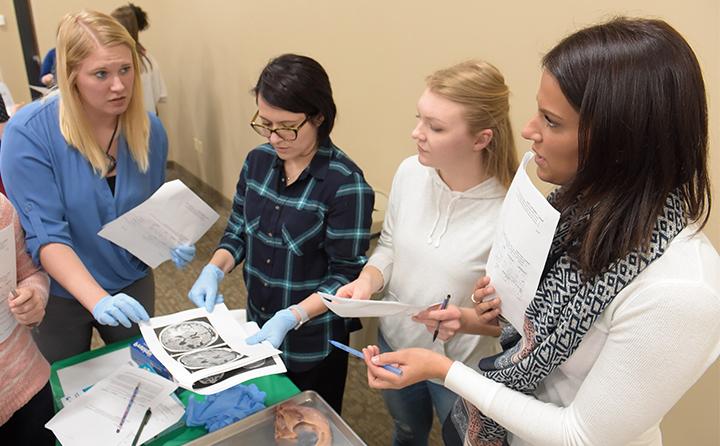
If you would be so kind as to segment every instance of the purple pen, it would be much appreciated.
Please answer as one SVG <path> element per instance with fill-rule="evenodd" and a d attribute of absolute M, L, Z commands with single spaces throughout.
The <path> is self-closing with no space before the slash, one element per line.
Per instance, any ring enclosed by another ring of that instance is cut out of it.
<path fill-rule="evenodd" d="M 450 293 L 444 299 L 442 303 L 441 304 L 439 309 L 442 310 L 446 309 L 448 304 L 451 297 Z M 439 329 L 440 327 L 441 321 L 438 321 L 433 336 L 432 340 L 434 343 L 439 333 Z"/>

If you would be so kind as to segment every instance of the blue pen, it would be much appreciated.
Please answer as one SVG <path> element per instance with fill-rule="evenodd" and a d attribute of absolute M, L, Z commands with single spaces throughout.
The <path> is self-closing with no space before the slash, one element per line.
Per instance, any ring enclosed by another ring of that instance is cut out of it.
<path fill-rule="evenodd" d="M 334 346 L 343 350 L 350 354 L 351 354 L 359 358 L 364 359 L 364 355 L 359 351 L 355 349 L 333 340 L 328 341 Z M 403 371 L 399 368 L 388 365 L 384 365 L 380 366 L 391 372 L 397 375 L 402 375 Z"/>

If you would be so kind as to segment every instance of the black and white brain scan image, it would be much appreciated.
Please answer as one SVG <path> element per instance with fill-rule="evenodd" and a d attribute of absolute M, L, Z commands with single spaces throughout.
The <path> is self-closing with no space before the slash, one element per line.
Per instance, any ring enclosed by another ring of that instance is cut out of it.
<path fill-rule="evenodd" d="M 202 348 L 212 345 L 218 339 L 218 335 L 213 326 L 206 322 L 193 320 L 170 325 L 162 329 L 159 336 L 159 340 L 165 349 L 170 352 L 185 352 Z"/>
<path fill-rule="evenodd" d="M 242 358 L 242 355 L 228 348 L 222 347 L 224 348 L 214 348 L 187 353 L 177 358 L 178 361 L 184 366 L 189 369 L 201 369 L 226 364 Z"/>

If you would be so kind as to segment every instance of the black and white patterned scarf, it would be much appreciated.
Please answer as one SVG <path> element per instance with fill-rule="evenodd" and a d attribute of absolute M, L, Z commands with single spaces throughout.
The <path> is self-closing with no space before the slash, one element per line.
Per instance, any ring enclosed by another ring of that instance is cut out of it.
<path fill-rule="evenodd" d="M 577 263 L 567 255 L 566 247 L 570 245 L 570 223 L 574 218 L 572 206 L 563 213 L 552 243 L 544 276 L 533 299 L 526 310 L 522 337 L 510 324 L 505 327 L 500 339 L 503 351 L 497 355 L 481 360 L 479 366 L 485 376 L 510 388 L 528 395 L 532 394 L 540 382 L 573 354 L 585 335 L 618 293 L 650 264 L 664 253 L 672 239 L 683 229 L 686 223 L 683 203 L 678 193 L 672 193 L 667 198 L 662 213 L 657 219 L 653 228 L 649 247 L 642 252 L 636 250 L 613 262 L 599 274 L 584 282 Z M 465 400 L 459 397 L 449 418 L 466 446 L 498 446 L 506 444 L 507 431 Z M 553 204 L 557 194 L 553 193 L 547 199 Z"/>

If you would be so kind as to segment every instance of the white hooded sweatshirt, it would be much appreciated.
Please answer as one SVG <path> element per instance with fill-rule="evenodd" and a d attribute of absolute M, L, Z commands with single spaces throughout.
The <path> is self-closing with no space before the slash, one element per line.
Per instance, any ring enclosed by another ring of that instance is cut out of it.
<path fill-rule="evenodd" d="M 500 209 L 507 190 L 493 177 L 464 192 L 451 191 L 434 169 L 420 165 L 417 155 L 402 161 L 394 177 L 387 210 L 379 243 L 367 263 L 381 270 L 384 279 L 383 300 L 425 305 L 441 302 L 446 295 L 451 294 L 450 303 L 460 307 L 472 307 L 470 297 L 477 280 L 484 275 Z M 411 320 L 410 316 L 399 315 L 380 318 L 380 329 L 383 336 L 393 350 L 411 347 L 421 347 L 435 351 L 475 368 L 479 359 L 497 352 L 499 348 L 496 338 L 483 336 L 459 334 L 447 342 L 432 342 L 432 334 L 427 331 L 424 325 Z"/>

